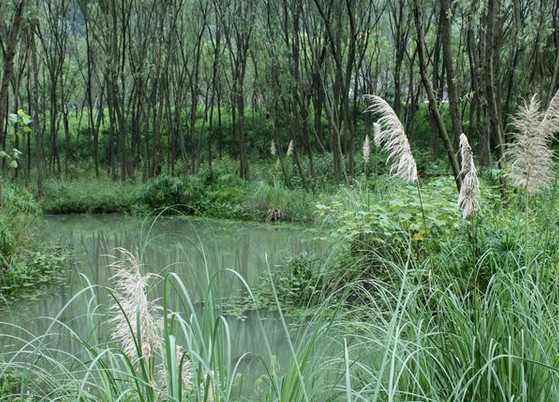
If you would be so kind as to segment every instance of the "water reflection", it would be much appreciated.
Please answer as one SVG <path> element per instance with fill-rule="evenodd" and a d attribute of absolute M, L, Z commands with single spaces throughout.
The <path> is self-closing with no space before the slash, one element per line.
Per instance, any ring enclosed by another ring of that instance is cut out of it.
<path fill-rule="evenodd" d="M 297 227 L 277 227 L 243 223 L 181 218 L 161 218 L 155 222 L 141 218 L 118 216 L 64 216 L 48 218 L 42 233 L 45 239 L 58 241 L 69 246 L 74 250 L 76 261 L 64 286 L 51 287 L 39 300 L 30 300 L 14 303 L 0 313 L 1 329 L 0 347 L 7 350 L 19 342 L 5 335 L 29 337 L 29 333 L 37 336 L 49 329 L 55 335 L 63 327 L 53 324 L 53 317 L 57 317 L 60 322 L 71 326 L 80 336 L 89 337 L 98 329 L 85 318 L 97 303 L 107 306 L 112 303 L 108 294 L 97 286 L 83 292 L 88 280 L 93 285 L 110 287 L 112 274 L 107 267 L 112 260 L 115 248 L 122 247 L 139 254 L 145 271 L 163 275 L 168 272 L 177 273 L 189 291 L 194 303 L 202 303 L 210 281 L 217 297 L 225 300 L 242 295 L 245 290 L 244 286 L 234 275 L 225 273 L 226 269 L 236 270 L 251 287 L 268 268 L 278 269 L 286 258 L 304 251 L 316 251 L 322 248 L 314 233 Z M 269 355 L 260 331 L 265 331 L 273 355 L 284 361 L 289 355 L 285 333 L 279 321 L 272 314 L 265 317 L 252 313 L 243 320 L 227 316 L 232 342 L 232 356 L 234 361 L 247 352 L 262 356 Z M 44 339 L 44 346 L 76 354 L 83 348 L 68 337 L 54 335 Z M 162 297 L 162 283 L 153 288 L 152 298 Z M 245 364 L 249 371 L 256 370 L 248 359 Z M 82 295 L 68 304 L 79 291 Z M 17 329 L 14 324 L 26 329 Z"/>

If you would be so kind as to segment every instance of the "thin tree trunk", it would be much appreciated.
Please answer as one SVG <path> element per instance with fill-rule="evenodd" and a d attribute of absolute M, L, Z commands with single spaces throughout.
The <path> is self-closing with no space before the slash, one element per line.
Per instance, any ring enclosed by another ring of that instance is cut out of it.
<path fill-rule="evenodd" d="M 429 109 L 433 120 L 436 124 L 440 135 L 447 152 L 450 164 L 454 177 L 457 188 L 459 191 L 461 184 L 459 175 L 460 169 L 456 155 L 447 131 L 439 111 L 433 89 L 427 75 L 427 68 L 425 39 L 422 22 L 421 7 L 420 0 L 413 0 L 414 8 L 414 16 L 417 35 L 417 48 L 419 60 L 420 72 L 423 84 L 427 94 L 429 105 Z"/>

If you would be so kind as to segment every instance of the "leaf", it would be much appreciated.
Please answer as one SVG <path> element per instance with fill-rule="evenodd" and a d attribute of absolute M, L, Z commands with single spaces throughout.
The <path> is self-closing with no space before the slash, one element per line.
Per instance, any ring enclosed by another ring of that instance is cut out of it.
<path fill-rule="evenodd" d="M 0 158 L 9 158 L 9 155 L 4 151 L 0 151 Z"/>
<path fill-rule="evenodd" d="M 31 122 L 31 116 L 29 116 L 26 112 L 21 109 L 19 109 L 17 113 L 23 125 L 28 126 Z"/>
<path fill-rule="evenodd" d="M 13 169 L 16 169 L 18 167 L 18 163 L 17 160 L 13 159 L 9 164 L 9 167 Z"/>

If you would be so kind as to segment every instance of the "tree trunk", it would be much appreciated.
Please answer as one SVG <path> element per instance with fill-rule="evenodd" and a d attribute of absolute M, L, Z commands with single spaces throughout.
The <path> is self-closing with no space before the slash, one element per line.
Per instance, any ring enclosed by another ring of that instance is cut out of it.
<path fill-rule="evenodd" d="M 16 4 L 15 14 L 12 20 L 11 28 L 9 32 L 5 47 L 4 60 L 4 66 L 2 80 L 0 84 L 0 143 L 4 144 L 5 141 L 3 128 L 8 114 L 8 97 L 9 83 L 11 82 L 14 72 L 14 65 L 13 61 L 15 54 L 18 37 L 21 26 L 23 13 L 25 5 L 25 0 L 18 0 Z"/>
<path fill-rule="evenodd" d="M 460 190 L 461 183 L 459 175 L 460 169 L 456 155 L 447 131 L 437 106 L 437 102 L 430 82 L 427 73 L 426 49 L 424 32 L 423 30 L 420 0 L 413 0 L 414 8 L 414 16 L 417 34 L 417 49 L 418 53 L 421 79 L 428 97 L 429 109 L 433 120 L 436 124 L 440 135 L 447 152 L 451 168 L 454 176 L 457 189 Z"/>

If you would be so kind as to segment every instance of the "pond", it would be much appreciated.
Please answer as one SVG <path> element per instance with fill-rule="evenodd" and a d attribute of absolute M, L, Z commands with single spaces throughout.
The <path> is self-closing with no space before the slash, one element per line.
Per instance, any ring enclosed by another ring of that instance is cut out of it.
<path fill-rule="evenodd" d="M 94 285 L 111 287 L 112 272 L 107 266 L 114 260 L 115 248 L 121 247 L 139 254 L 143 271 L 163 275 L 169 272 L 177 273 L 188 290 L 195 304 L 202 302 L 210 279 L 217 298 L 225 302 L 247 293 L 241 281 L 226 269 L 235 270 L 250 286 L 254 286 L 262 275 L 266 275 L 269 269 L 280 269 L 289 257 L 305 252 L 320 252 L 324 247 L 316 231 L 294 226 L 279 226 L 201 219 L 160 217 L 156 220 L 116 215 L 96 216 L 76 215 L 47 217 L 40 234 L 47 241 L 54 241 L 72 247 L 75 262 L 64 284 L 53 286 L 36 298 L 18 301 L 0 311 L 1 331 L 0 347 L 7 351 L 9 342 L 15 343 L 6 334 L 29 337 L 42 335 L 52 324 L 52 318 L 63 311 L 59 319 L 85 337 L 90 328 L 79 320 L 86 316 L 91 307 L 85 297 L 71 301 L 74 296 L 87 286 L 87 281 Z M 262 356 L 269 354 L 266 348 L 271 348 L 272 353 L 280 362 L 290 358 L 285 329 L 277 315 L 249 313 L 242 318 L 227 316 L 231 335 L 233 356 L 240 356 L 247 352 Z M 80 347 L 68 337 L 60 336 L 52 347 L 71 353 L 77 353 Z M 98 287 L 95 292 L 101 305 L 110 306 L 111 298 Z M 151 299 L 162 298 L 162 285 L 159 279 L 150 295 Z M 262 334 L 265 330 L 268 346 L 264 343 Z"/>

